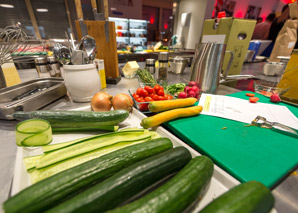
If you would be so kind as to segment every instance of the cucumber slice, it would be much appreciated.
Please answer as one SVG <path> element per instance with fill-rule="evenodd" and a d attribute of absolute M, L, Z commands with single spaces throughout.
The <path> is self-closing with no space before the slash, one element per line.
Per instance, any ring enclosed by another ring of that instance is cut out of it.
<path fill-rule="evenodd" d="M 89 152 L 93 151 L 93 150 L 108 146 L 121 142 L 137 141 L 150 138 L 151 140 L 151 135 L 149 131 L 139 130 L 138 131 L 134 130 L 135 131 L 126 131 L 113 133 L 109 133 L 104 135 L 100 135 L 97 137 L 89 139 L 82 143 L 78 143 L 74 145 L 48 153 L 38 160 L 36 164 L 36 168 L 38 169 L 49 166 L 58 162 Z"/>
<path fill-rule="evenodd" d="M 43 156 L 44 155 L 35 155 L 37 156 L 32 156 L 26 157 L 23 159 L 24 161 L 25 166 L 27 171 L 29 171 L 35 168 L 36 162 L 37 160 Z"/>
<path fill-rule="evenodd" d="M 16 144 L 19 146 L 41 146 L 49 144 L 52 140 L 52 130 L 49 122 L 45 120 L 37 119 L 30 119 L 32 120 L 28 120 L 18 123 L 16 127 Z"/>
<path fill-rule="evenodd" d="M 110 153 L 123 148 L 137 144 L 146 142 L 150 140 L 151 139 L 147 139 L 138 141 L 130 142 L 126 142 L 120 143 L 92 151 L 73 158 L 68 159 L 57 163 L 47 167 L 39 169 L 30 170 L 30 178 L 32 183 L 35 183 L 51 176 L 68 169 L 86 162 Z"/>

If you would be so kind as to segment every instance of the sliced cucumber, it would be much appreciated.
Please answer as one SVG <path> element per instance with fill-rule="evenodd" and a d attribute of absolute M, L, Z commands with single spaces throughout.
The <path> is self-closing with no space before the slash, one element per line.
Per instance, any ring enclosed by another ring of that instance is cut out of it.
<path fill-rule="evenodd" d="M 30 179 L 32 183 L 35 183 L 49 177 L 58 173 L 86 162 L 110 153 L 123 148 L 137 144 L 149 141 L 151 139 L 145 139 L 147 140 L 143 140 L 131 142 L 125 142 L 106 147 L 90 152 L 62 161 L 47 167 L 39 169 L 35 169 L 30 172 Z"/>
<path fill-rule="evenodd" d="M 26 157 L 23 159 L 24 161 L 25 166 L 27 171 L 29 171 L 35 168 L 36 163 L 38 159 L 42 157 L 44 155 L 35 155 L 37 156 L 32 156 Z"/>
<path fill-rule="evenodd" d="M 32 120 L 28 120 L 18 123 L 16 127 L 16 144 L 19 146 L 41 146 L 49 144 L 52 140 L 52 130 L 49 122 L 45 120 L 37 119 L 30 119 Z"/>
<path fill-rule="evenodd" d="M 100 135 L 97 137 L 89 139 L 82 143 L 80 143 L 61 149 L 49 153 L 40 158 L 36 164 L 37 169 L 43 168 L 64 160 L 80 155 L 84 153 L 90 152 L 100 148 L 112 145 L 118 143 L 123 142 L 136 141 L 148 139 L 151 139 L 151 135 L 149 131 L 141 130 L 134 130 L 132 131 L 127 131 L 105 134 L 104 136 Z"/>

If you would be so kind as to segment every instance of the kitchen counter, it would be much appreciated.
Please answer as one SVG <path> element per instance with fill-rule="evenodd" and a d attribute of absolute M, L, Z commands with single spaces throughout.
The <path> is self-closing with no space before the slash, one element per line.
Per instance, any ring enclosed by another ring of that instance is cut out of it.
<path fill-rule="evenodd" d="M 15 144 L 15 133 L 14 131 L 17 121 L 8 121 L 0 120 L 0 133 L 1 139 L 0 148 L 1 152 L 0 159 L 1 162 L 0 167 L 1 172 L 0 177 L 0 185 L 1 189 L 0 198 L 1 203 L 6 200 L 9 195 L 12 179 L 14 172 L 14 168 L 17 148 Z M 274 189 L 273 188 L 273 193 L 276 199 L 275 208 L 278 212 L 284 212 L 289 213 L 294 212 L 298 212 L 298 206 L 297 202 L 298 192 L 298 177 L 297 174 L 288 176 L 285 180 Z M 71 110 L 73 109 L 90 110 L 90 103 L 76 103 L 66 96 L 43 108 L 44 109 L 52 109 Z M 125 92 L 129 89 L 134 89 L 139 86 L 136 78 L 130 79 L 122 78 L 120 82 L 116 85 L 111 85 L 109 84 L 105 91 L 112 95 Z M 262 74 L 262 63 L 251 63 L 244 65 L 242 74 L 253 74 L 259 79 L 265 79 L 274 82 L 278 81 L 280 77 L 269 77 Z M 178 75 L 173 73 L 169 73 L 169 83 L 187 82 L 189 80 L 190 72 L 190 67 L 187 67 L 182 75 Z M 18 70 L 22 81 L 27 81 L 38 77 L 35 69 L 29 69 L 25 70 Z M 216 94 L 225 95 L 241 91 L 224 85 L 220 85 Z M 141 63 L 141 67 L 145 66 Z"/>

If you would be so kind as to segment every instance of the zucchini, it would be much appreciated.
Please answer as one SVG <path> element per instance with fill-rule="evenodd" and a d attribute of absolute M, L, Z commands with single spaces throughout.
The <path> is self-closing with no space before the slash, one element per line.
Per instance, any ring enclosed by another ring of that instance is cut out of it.
<path fill-rule="evenodd" d="M 125 120 L 130 114 L 125 110 L 114 110 L 112 111 L 103 112 L 85 111 L 34 111 L 30 112 L 18 111 L 13 114 L 13 118 L 17 120 L 25 120 L 34 118 L 43 119 L 49 121 L 53 129 L 62 128 L 86 128 L 94 128 L 102 126 L 113 126 Z"/>
<path fill-rule="evenodd" d="M 199 156 L 194 158 L 176 175 L 166 183 L 161 186 L 152 192 L 137 200 L 133 202 L 123 206 L 110 211 L 110 213 L 120 213 L 143 212 L 154 212 L 158 213 L 169 212 L 173 213 L 176 212 L 181 212 L 187 208 L 191 204 L 200 196 L 209 183 L 211 179 L 213 172 L 213 163 L 210 159 L 205 156 Z"/>
<path fill-rule="evenodd" d="M 23 121 L 17 124 L 16 129 L 16 144 L 19 146 L 41 146 L 49 144 L 52 140 L 52 131 L 50 123 L 48 121 L 39 119 L 31 119 L 29 120 Z"/>
<path fill-rule="evenodd" d="M 6 213 L 19 212 L 42 212 L 55 206 L 64 200 L 72 196 L 79 191 L 95 183 L 103 180 L 124 168 L 143 159 L 147 158 L 171 148 L 172 148 L 172 142 L 167 138 L 159 138 L 148 142 L 135 145 L 121 149 L 77 166 L 57 174 L 44 180 L 30 186 L 4 202 L 3 206 Z"/>
<path fill-rule="evenodd" d="M 250 213 L 252 212 L 257 213 L 261 213 L 270 212 L 274 205 L 274 198 L 270 190 L 265 186 L 261 183 L 256 181 L 248 181 L 250 182 L 243 183 L 231 189 L 217 198 L 205 207 L 200 213 L 236 213 L 240 212 L 245 213 Z"/>
<path fill-rule="evenodd" d="M 46 154 L 37 161 L 36 166 L 38 169 L 46 167 L 61 161 L 95 150 L 104 147 L 112 145 L 117 143 L 124 142 L 130 142 L 148 139 L 152 139 L 149 131 L 139 130 L 135 130 L 133 131 L 127 131 L 111 133 L 100 135 L 96 137 L 86 140 L 82 143 L 78 143 L 74 145 L 57 150 Z"/>
<path fill-rule="evenodd" d="M 191 159 L 191 154 L 185 147 L 178 147 L 158 154 L 134 164 L 124 169 L 102 182 L 80 193 L 79 194 L 55 207 L 48 212 L 58 213 L 77 212 L 103 212 L 112 209 L 158 181 L 168 176 L 177 172 L 185 166 Z"/>
<path fill-rule="evenodd" d="M 143 140 L 135 142 L 126 142 L 120 143 L 110 146 L 101 148 L 91 152 L 86 153 L 82 155 L 62 161 L 47 167 L 39 169 L 31 169 L 30 172 L 30 178 L 32 183 L 35 183 L 58 173 L 73 167 L 88 161 L 99 157 L 112 152 L 132 145 L 141 143 L 146 142 L 151 139 L 145 139 L 147 140 Z"/>

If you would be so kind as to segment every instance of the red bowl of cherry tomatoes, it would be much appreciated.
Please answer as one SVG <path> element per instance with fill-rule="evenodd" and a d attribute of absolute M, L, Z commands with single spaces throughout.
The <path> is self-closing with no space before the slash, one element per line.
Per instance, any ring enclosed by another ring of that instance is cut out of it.
<path fill-rule="evenodd" d="M 148 86 L 142 87 L 137 88 L 139 89 L 132 91 L 133 90 L 129 90 L 129 92 L 133 99 L 135 107 L 139 110 L 143 112 L 149 112 L 148 109 L 148 104 L 152 101 L 158 101 L 169 100 L 173 99 L 173 96 L 170 94 L 165 93 L 163 86 L 157 85 L 153 86 L 155 87 Z"/>

